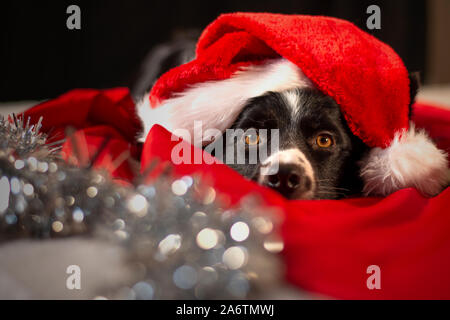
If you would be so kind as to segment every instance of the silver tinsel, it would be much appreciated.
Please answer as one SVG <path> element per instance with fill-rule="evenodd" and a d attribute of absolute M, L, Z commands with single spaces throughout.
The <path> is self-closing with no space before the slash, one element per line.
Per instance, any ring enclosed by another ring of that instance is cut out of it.
<path fill-rule="evenodd" d="M 15 117 L 13 122 L 0 119 L 0 243 L 21 238 L 43 238 L 66 237 L 82 234 L 119 243 L 125 247 L 130 255 L 130 262 L 136 266 L 138 282 L 104 293 L 104 297 L 125 299 L 238 299 L 251 297 L 268 284 L 278 281 L 279 261 L 274 252 L 278 252 L 284 247 L 274 231 L 276 222 L 254 197 L 246 200 L 239 207 L 231 210 L 221 207 L 220 196 L 214 188 L 204 185 L 196 177 L 187 176 L 174 180 L 166 173 L 150 184 L 139 184 L 135 187 L 123 186 L 114 183 L 106 173 L 96 170 L 71 166 L 56 157 L 57 144 L 45 145 L 46 136 L 39 132 L 40 122 L 34 126 Z"/>

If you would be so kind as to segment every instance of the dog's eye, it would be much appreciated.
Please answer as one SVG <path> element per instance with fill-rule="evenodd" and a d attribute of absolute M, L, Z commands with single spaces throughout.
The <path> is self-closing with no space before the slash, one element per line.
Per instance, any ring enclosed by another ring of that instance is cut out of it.
<path fill-rule="evenodd" d="M 256 133 L 250 133 L 245 135 L 245 143 L 248 145 L 256 145 L 260 143 L 260 138 L 258 134 L 258 133 L 254 132 Z"/>
<path fill-rule="evenodd" d="M 328 134 L 319 134 L 316 138 L 316 144 L 321 148 L 328 148 L 335 144 L 332 136 Z"/>

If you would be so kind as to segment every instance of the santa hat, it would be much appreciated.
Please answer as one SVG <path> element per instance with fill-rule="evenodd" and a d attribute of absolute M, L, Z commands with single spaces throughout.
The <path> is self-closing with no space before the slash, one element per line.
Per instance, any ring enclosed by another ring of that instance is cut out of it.
<path fill-rule="evenodd" d="M 258 13 L 235 13 L 222 15 L 205 29 L 197 44 L 196 59 L 171 70 L 160 77 L 145 100 L 138 108 L 138 112 L 144 123 L 145 135 L 154 123 L 159 123 L 169 130 L 186 129 L 194 135 L 194 121 L 202 121 L 203 133 L 211 127 L 223 131 L 231 126 L 249 98 L 261 95 L 268 91 L 279 91 L 299 87 L 315 87 L 331 97 L 338 103 L 351 131 L 372 149 L 361 165 L 361 175 L 365 182 L 365 190 L 367 194 L 385 195 L 404 187 L 416 187 L 427 195 L 436 195 L 450 181 L 446 154 L 437 148 L 424 132 L 416 130 L 409 122 L 409 107 L 410 101 L 408 72 L 399 56 L 387 45 L 361 30 L 349 22 L 331 17 Z M 195 137 L 207 140 L 211 137 Z"/>

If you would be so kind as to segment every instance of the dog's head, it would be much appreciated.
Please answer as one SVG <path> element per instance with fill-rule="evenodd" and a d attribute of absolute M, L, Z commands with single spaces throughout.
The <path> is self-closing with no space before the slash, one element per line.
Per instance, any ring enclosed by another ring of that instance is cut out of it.
<path fill-rule="evenodd" d="M 358 163 L 368 148 L 362 141 L 351 133 L 336 102 L 331 98 L 317 90 L 308 88 L 290 90 L 279 93 L 270 92 L 250 100 L 231 127 L 242 134 L 222 135 L 220 143 L 224 146 L 224 155 L 232 150 L 234 157 L 225 157 L 226 163 L 244 176 L 276 190 L 289 199 L 303 199 L 338 198 L 347 194 L 360 192 L 362 184 L 359 174 Z M 258 161 L 251 161 L 251 152 L 257 150 Z M 239 160 L 245 157 L 245 161 Z"/>

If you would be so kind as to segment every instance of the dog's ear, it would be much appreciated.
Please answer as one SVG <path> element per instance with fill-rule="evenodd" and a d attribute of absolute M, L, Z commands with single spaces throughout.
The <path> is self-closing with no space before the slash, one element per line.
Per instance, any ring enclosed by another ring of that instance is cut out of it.
<path fill-rule="evenodd" d="M 410 74 L 409 72 L 410 90 L 410 97 L 409 114 L 409 118 L 411 118 L 412 114 L 412 110 L 415 99 L 420 87 L 420 73 L 418 72 L 411 72 Z"/>

